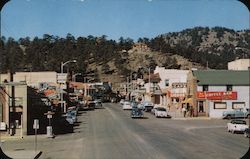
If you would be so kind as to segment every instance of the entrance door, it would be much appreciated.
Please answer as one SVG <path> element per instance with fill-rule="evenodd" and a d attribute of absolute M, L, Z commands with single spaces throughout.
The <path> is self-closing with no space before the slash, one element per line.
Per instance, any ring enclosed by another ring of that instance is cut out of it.
<path fill-rule="evenodd" d="M 206 101 L 198 101 L 198 116 L 206 116 L 205 102 Z"/>

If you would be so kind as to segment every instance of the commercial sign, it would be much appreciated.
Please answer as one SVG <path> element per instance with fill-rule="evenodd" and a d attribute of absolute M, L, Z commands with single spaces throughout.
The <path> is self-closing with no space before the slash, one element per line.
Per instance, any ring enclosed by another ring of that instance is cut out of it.
<path fill-rule="evenodd" d="M 175 83 L 172 83 L 172 88 L 186 88 L 187 87 L 187 83 L 179 82 Z"/>
<path fill-rule="evenodd" d="M 67 73 L 57 73 L 57 83 L 65 84 L 67 79 Z"/>
<path fill-rule="evenodd" d="M 38 119 L 34 119 L 33 128 L 34 129 L 39 129 L 39 120 Z"/>
<path fill-rule="evenodd" d="M 198 91 L 197 94 L 197 98 L 202 99 L 217 100 L 237 100 L 237 92 L 228 91 L 226 92 L 208 92 Z"/>

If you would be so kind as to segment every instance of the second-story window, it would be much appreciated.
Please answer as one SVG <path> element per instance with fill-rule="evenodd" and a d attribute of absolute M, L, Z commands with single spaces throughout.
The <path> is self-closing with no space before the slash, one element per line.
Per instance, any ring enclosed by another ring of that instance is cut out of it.
<path fill-rule="evenodd" d="M 203 85 L 202 88 L 203 91 L 208 91 L 208 85 Z"/>
<path fill-rule="evenodd" d="M 226 87 L 226 91 L 232 91 L 233 90 L 232 85 L 227 85 Z"/>

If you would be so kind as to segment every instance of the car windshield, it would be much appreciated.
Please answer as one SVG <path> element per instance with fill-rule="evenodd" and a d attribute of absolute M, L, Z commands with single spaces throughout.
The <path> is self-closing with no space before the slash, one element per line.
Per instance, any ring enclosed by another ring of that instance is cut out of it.
<path fill-rule="evenodd" d="M 165 110 L 167 109 L 163 108 L 158 107 L 157 109 L 156 107 L 156 110 L 161 111 L 167 111 Z"/>
<path fill-rule="evenodd" d="M 246 125 L 246 121 L 242 120 L 236 120 L 232 121 L 232 123 L 237 124 L 242 124 Z"/>

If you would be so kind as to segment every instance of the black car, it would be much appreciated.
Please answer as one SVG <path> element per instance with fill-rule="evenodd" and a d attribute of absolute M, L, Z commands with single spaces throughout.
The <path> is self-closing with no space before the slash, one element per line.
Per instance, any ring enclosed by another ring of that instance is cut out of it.
<path fill-rule="evenodd" d="M 131 114 L 131 118 L 143 118 L 144 117 L 143 112 L 144 111 L 140 108 L 136 107 L 132 107 Z"/>

